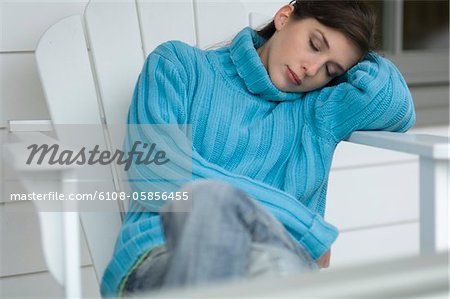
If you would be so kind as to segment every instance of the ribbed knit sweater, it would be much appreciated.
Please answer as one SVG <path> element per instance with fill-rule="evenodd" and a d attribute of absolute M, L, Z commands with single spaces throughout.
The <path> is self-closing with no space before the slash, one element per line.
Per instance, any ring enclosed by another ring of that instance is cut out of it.
<path fill-rule="evenodd" d="M 398 69 L 386 59 L 372 53 L 342 76 L 331 86 L 307 93 L 285 93 L 274 86 L 256 51 L 265 41 L 250 28 L 245 28 L 233 40 L 229 46 L 214 50 L 205 51 L 177 41 L 167 42 L 159 46 L 148 56 L 136 86 L 129 113 L 128 124 L 192 124 L 192 180 L 203 178 L 225 181 L 242 190 L 256 200 L 281 222 L 293 238 L 306 249 L 313 259 L 317 259 L 326 252 L 337 237 L 338 232 L 336 228 L 324 221 L 327 182 L 333 154 L 337 144 L 356 130 L 385 130 L 403 132 L 412 127 L 415 121 L 414 107 L 410 93 Z M 102 296 L 116 296 L 121 282 L 139 258 L 156 246 L 165 243 L 158 214 L 146 211 L 146 204 L 133 200 L 118 237 L 112 259 L 104 273 L 101 286 Z M 132 185 L 132 190 L 145 191 L 145 186 L 136 181 Z M 134 170 L 145 180 L 145 171 Z"/>

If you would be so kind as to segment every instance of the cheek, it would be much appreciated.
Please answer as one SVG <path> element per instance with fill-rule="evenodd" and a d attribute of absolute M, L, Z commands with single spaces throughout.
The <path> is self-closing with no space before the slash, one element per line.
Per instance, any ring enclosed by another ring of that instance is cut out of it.
<path fill-rule="evenodd" d="M 284 76 L 283 68 L 284 70 L 284 64 L 279 62 L 277 63 L 276 64 L 274 61 L 270 62 L 269 62 L 267 71 L 269 76 L 269 78 L 273 85 L 279 89 L 283 90 L 287 84 L 286 79 Z"/>
<path fill-rule="evenodd" d="M 274 64 L 269 64 L 269 68 L 268 73 L 271 80 L 275 85 L 279 85 L 283 79 L 283 64 L 281 63 L 272 63 Z"/>
<path fill-rule="evenodd" d="M 271 52 L 268 57 L 268 72 L 271 77 L 279 73 L 285 63 L 284 55 L 280 55 L 278 51 L 280 49 L 278 48 L 274 48 L 275 51 L 271 51 Z"/>
<path fill-rule="evenodd" d="M 293 39 L 288 39 L 287 40 L 285 36 L 283 36 L 278 39 L 276 43 L 273 44 L 272 52 L 273 56 L 273 60 L 278 62 L 278 63 L 282 62 L 286 63 L 291 60 L 296 59 L 296 56 L 298 56 L 298 49 L 296 49 L 295 44 L 292 40 Z"/>

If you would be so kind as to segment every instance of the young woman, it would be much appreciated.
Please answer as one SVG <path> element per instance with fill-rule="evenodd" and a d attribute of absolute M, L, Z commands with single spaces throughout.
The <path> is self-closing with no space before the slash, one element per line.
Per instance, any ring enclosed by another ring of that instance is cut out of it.
<path fill-rule="evenodd" d="M 282 7 L 276 14 L 272 22 L 261 30 L 243 29 L 229 45 L 216 50 L 205 51 L 174 41 L 162 44 L 149 55 L 138 80 L 129 113 L 129 124 L 178 124 L 180 137 L 192 141 L 190 182 L 177 189 L 164 182 L 149 184 L 154 173 L 144 165 L 134 165 L 130 170 L 133 191 L 139 192 L 179 190 L 188 193 L 193 206 L 189 213 L 176 213 L 176 203 L 168 203 L 156 211 L 153 201 L 132 201 L 117 242 L 114 255 L 103 276 L 101 290 L 104 296 L 130 295 L 142 291 L 266 275 L 282 275 L 298 271 L 309 271 L 328 266 L 331 246 L 337 236 L 337 229 L 324 221 L 327 180 L 334 148 L 356 130 L 386 130 L 404 132 L 414 124 L 415 116 L 411 96 L 401 74 L 392 63 L 372 52 L 375 16 L 365 4 L 355 1 L 322 1 L 300 0 Z M 152 138 L 142 127 L 137 134 L 144 141 Z M 167 169 L 175 173 L 184 168 L 179 164 Z M 186 124 L 192 124 L 192 134 L 185 130 Z M 132 138 L 128 138 L 126 144 L 130 148 Z"/>

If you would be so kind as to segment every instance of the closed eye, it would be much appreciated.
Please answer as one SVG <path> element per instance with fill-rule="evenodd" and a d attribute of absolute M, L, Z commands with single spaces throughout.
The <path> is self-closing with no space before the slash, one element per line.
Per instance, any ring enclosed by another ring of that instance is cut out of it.
<path fill-rule="evenodd" d="M 314 44 L 310 38 L 309 43 L 311 48 L 315 51 L 319 51 L 319 50 Z"/>

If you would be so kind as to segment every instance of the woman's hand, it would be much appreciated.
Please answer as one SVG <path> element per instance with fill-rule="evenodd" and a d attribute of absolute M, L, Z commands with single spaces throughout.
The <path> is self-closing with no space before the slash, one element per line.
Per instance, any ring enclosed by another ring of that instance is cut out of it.
<path fill-rule="evenodd" d="M 329 250 L 316 261 L 318 262 L 316 262 L 320 269 L 321 268 L 328 268 L 330 263 L 330 259 L 331 251 Z"/>

